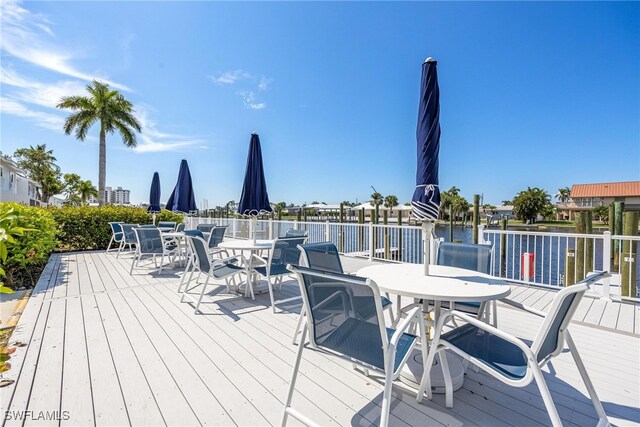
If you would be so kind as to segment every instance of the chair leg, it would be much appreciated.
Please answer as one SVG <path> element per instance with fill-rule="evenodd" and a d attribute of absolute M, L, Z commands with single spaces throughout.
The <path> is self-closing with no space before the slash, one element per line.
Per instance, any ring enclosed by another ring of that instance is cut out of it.
<path fill-rule="evenodd" d="M 536 382 L 543 399 L 544 404 L 553 426 L 556 427 L 562 427 L 562 423 L 551 395 L 541 370 L 539 366 L 534 362 L 530 362 L 530 366 L 533 365 L 531 368 Z"/>
<path fill-rule="evenodd" d="M 164 250 L 161 256 L 159 271 L 159 274 L 162 274 L 162 272 L 164 261 L 164 255 L 165 257 Z M 154 261 L 156 258 L 154 254 L 154 256 Z"/>
<path fill-rule="evenodd" d="M 183 292 L 182 290 L 181 302 L 184 302 L 184 299 L 186 294 L 188 290 L 188 286 L 192 279 L 195 271 L 196 269 L 195 265 L 194 265 L 189 275 L 189 278 L 184 285 Z M 185 274 L 186 276 L 186 271 Z"/>
<path fill-rule="evenodd" d="M 124 240 L 122 240 L 118 248 L 117 255 L 116 253 L 116 258 L 119 258 L 119 256 L 121 252 L 124 247 Z"/>
<path fill-rule="evenodd" d="M 179 282 L 178 292 L 181 292 L 182 286 L 191 266 L 191 258 L 189 258 L 184 272 L 181 279 L 180 284 Z"/>
<path fill-rule="evenodd" d="M 273 313 L 276 313 L 275 299 L 274 298 L 273 285 L 272 285 L 270 276 L 267 276 L 266 281 L 267 281 L 268 289 L 270 297 Z"/>
<path fill-rule="evenodd" d="M 210 278 L 210 274 L 207 274 L 207 278 L 206 278 L 201 291 L 200 295 L 196 304 L 194 314 L 197 314 L 199 310 L 199 306 L 202 300 L 204 295 Z"/>
<path fill-rule="evenodd" d="M 307 328 L 306 327 L 302 329 L 302 333 L 300 345 L 299 345 L 295 361 L 288 391 L 284 407 L 284 411 L 280 425 L 282 427 L 286 426 L 288 415 L 288 410 L 290 407 L 292 399 L 300 363 L 306 337 Z"/>
<path fill-rule="evenodd" d="M 447 408 L 453 408 L 453 388 L 452 381 L 450 373 L 446 351 L 442 351 L 438 353 L 438 356 L 443 374 L 445 385 L 445 403 Z"/>
<path fill-rule="evenodd" d="M 306 313 L 304 310 L 304 306 L 298 317 L 298 319 L 295 330 L 293 335 L 292 344 L 296 346 L 296 341 L 297 337 L 301 331 L 301 327 L 305 327 L 306 329 Z M 301 346 L 305 344 L 301 342 Z"/>
<path fill-rule="evenodd" d="M 132 260 L 132 264 L 130 270 L 130 276 L 132 273 L 137 260 L 137 256 L 135 253 L 134 256 Z"/>
<path fill-rule="evenodd" d="M 385 369 L 385 380 L 382 403 L 381 406 L 380 427 L 387 427 L 389 422 L 391 397 L 393 384 L 393 373 L 395 354 L 395 347 L 390 345 L 389 352 Z"/>
<path fill-rule="evenodd" d="M 587 389 L 593 405 L 599 418 L 599 426 L 602 425 L 606 426 L 610 424 L 602 404 L 591 381 L 586 368 L 578 352 L 574 341 L 568 331 L 565 331 L 565 339 L 584 383 Z"/>
<path fill-rule="evenodd" d="M 116 236 L 112 235 L 107 248 L 105 253 L 108 253 L 111 245 L 113 243 L 114 239 L 114 237 Z"/>

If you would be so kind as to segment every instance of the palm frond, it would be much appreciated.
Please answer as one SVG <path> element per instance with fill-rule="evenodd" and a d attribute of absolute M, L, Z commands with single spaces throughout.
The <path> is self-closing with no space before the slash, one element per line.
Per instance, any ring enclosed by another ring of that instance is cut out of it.
<path fill-rule="evenodd" d="M 125 125 L 119 122 L 114 122 L 113 124 L 120 134 L 122 138 L 123 142 L 126 146 L 131 148 L 137 146 L 137 141 L 136 136 L 132 129 Z"/>

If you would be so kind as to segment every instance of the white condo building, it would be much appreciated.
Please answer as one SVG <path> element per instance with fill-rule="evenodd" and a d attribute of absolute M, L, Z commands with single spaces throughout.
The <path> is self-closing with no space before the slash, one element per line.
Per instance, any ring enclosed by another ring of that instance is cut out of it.
<path fill-rule="evenodd" d="M 27 174 L 22 169 L 18 167 L 17 163 L 12 159 L 0 156 L 0 202 L 14 202 L 32 206 L 47 205 L 39 199 L 38 193 L 39 185 L 35 182 L 27 178 Z"/>
<path fill-rule="evenodd" d="M 130 204 L 130 190 L 119 187 L 114 189 L 111 187 L 105 187 L 105 202 L 108 204 L 122 205 L 126 204 Z M 98 203 L 98 198 L 91 196 L 88 201 L 90 203 Z"/>

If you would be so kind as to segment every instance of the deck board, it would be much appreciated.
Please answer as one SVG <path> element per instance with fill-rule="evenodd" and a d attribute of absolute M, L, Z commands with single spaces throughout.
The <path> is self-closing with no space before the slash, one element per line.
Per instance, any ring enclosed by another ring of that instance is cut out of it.
<path fill-rule="evenodd" d="M 255 301 L 226 293 L 225 287 L 211 286 L 200 314 L 194 315 L 191 303 L 181 303 L 176 291 L 181 271 L 168 269 L 159 276 L 147 262 L 129 274 L 131 256 L 88 252 L 53 255 L 36 287 L 13 337 L 30 343 L 16 351 L 16 371 L 6 375 L 18 381 L 2 393 L 2 404 L 13 410 L 69 410 L 70 419 L 60 422 L 65 425 L 278 425 L 297 347 L 290 344 L 301 303 L 287 303 L 285 312 L 272 313 L 266 294 L 258 295 Z M 640 337 L 637 333 L 640 306 L 584 298 L 571 331 L 612 423 L 622 425 L 640 422 Z M 454 408 L 446 408 L 442 394 L 417 405 L 414 391 L 401 384 L 394 386 L 391 420 L 393 426 L 426 425 L 550 425 L 536 383 L 516 390 L 480 372 L 468 371 L 464 387 L 454 394 Z M 293 404 L 320 424 L 365 426 L 378 423 L 383 388 L 379 377 L 355 372 L 349 362 L 305 348 Z M 565 425 L 594 425 L 597 417 L 569 353 L 562 353 L 545 370 L 545 377 Z M 541 320 L 499 303 L 499 327 L 531 341 Z M 514 285 L 510 299 L 545 310 L 553 299 L 554 291 L 533 286 Z M 353 272 L 368 264 L 366 260 L 345 259 L 345 270 Z M 283 296 L 298 295 L 296 282 L 284 282 Z M 22 424 L 11 419 L 5 425 Z"/>

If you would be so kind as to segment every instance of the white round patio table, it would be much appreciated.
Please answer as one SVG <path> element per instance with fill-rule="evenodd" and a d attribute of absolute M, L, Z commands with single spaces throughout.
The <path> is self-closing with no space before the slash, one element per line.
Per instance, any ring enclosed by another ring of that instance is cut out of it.
<path fill-rule="evenodd" d="M 357 275 L 372 279 L 378 286 L 381 292 L 387 292 L 391 294 L 434 302 L 433 320 L 435 325 L 440 314 L 441 301 L 461 302 L 466 301 L 483 302 L 500 299 L 509 295 L 511 287 L 499 278 L 478 272 L 454 267 L 434 265 L 429 265 L 429 275 L 425 277 L 423 264 L 411 264 L 403 263 L 368 266 L 357 271 Z M 418 389 L 424 370 L 420 350 L 415 350 L 400 374 L 401 381 Z M 462 387 L 464 379 L 464 368 L 460 359 L 452 354 L 446 352 L 454 391 Z M 445 393 L 444 380 L 441 369 L 431 369 L 431 381 L 433 392 L 438 393 Z"/>
<path fill-rule="evenodd" d="M 165 240 L 175 240 L 177 246 L 179 257 L 179 265 L 184 266 L 182 257 L 183 249 L 182 247 L 185 236 L 186 236 L 184 232 L 168 231 L 163 231 L 160 229 L 161 233 L 161 237 Z"/>
<path fill-rule="evenodd" d="M 254 285 L 252 278 L 253 263 L 253 259 L 252 255 L 258 254 L 262 251 L 271 250 L 274 240 L 263 240 L 243 239 L 228 239 L 218 244 L 218 247 L 233 251 L 234 255 L 238 251 L 246 251 L 251 252 L 247 258 L 246 272 L 247 274 L 247 286 L 245 286 L 245 297 L 251 296 L 254 300 L 253 284 Z"/>

